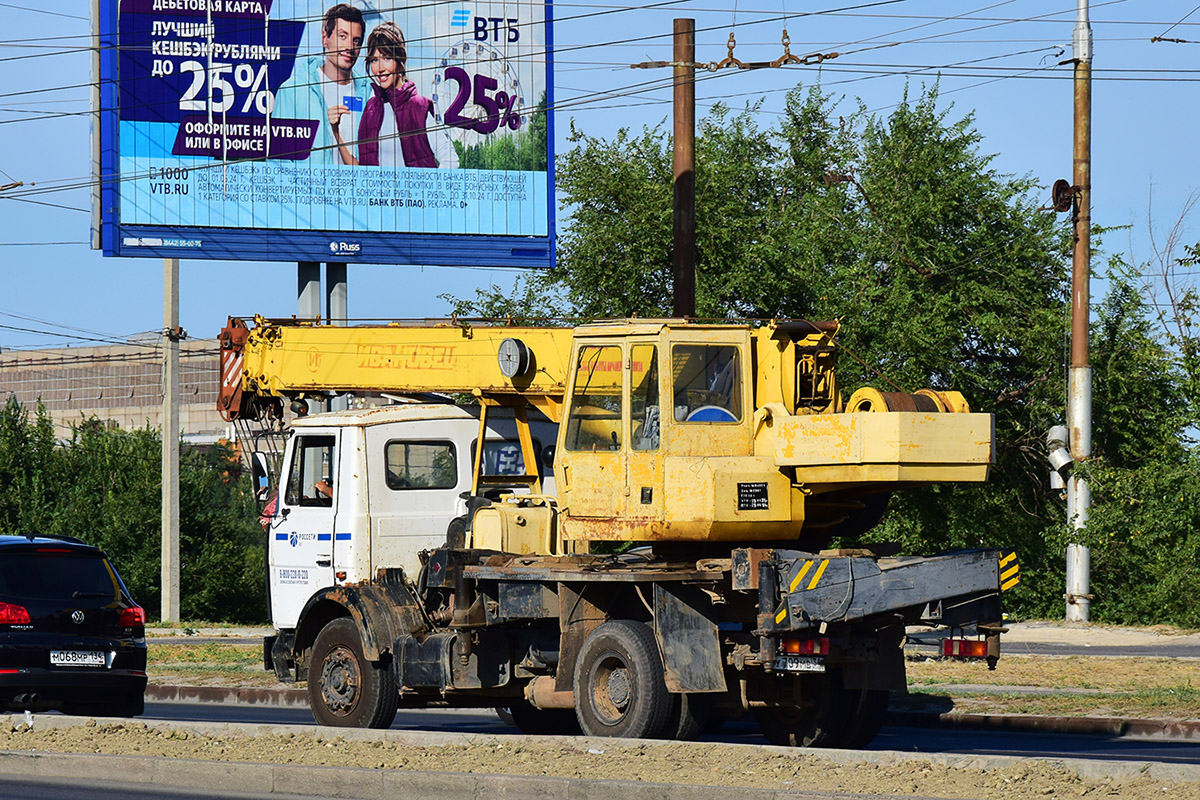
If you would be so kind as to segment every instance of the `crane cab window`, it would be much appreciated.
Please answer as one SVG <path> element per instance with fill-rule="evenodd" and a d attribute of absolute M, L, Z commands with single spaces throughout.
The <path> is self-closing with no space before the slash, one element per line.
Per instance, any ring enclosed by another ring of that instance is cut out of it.
<path fill-rule="evenodd" d="M 452 489 L 458 485 L 458 475 L 455 446 L 450 442 L 389 441 L 385 447 L 386 481 L 389 488 L 395 490 L 422 489 Z"/>
<path fill-rule="evenodd" d="M 621 348 L 615 345 L 599 346 L 579 347 L 574 379 L 574 389 L 568 418 L 565 446 L 568 451 L 621 450 L 623 366 Z"/>
<path fill-rule="evenodd" d="M 334 481 L 333 483 L 335 436 L 300 436 L 294 447 L 284 500 L 287 505 L 298 506 L 331 507 L 333 503 Z"/>
<path fill-rule="evenodd" d="M 742 383 L 738 348 L 730 345 L 677 345 L 672 348 L 671 368 L 674 403 L 674 419 L 681 422 L 700 423 L 739 422 L 742 418 Z"/>
<path fill-rule="evenodd" d="M 636 451 L 658 450 L 660 440 L 660 409 L 658 380 L 657 347 L 646 344 L 636 344 L 631 347 L 630 369 L 631 377 L 631 398 L 630 436 L 631 448 Z"/>

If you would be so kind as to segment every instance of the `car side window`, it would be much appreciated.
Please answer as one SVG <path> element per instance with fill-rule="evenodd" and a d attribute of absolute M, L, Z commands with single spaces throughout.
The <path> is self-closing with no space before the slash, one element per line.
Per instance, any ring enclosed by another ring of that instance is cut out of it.
<path fill-rule="evenodd" d="M 452 489 L 458 485 L 458 471 L 455 446 L 450 442 L 394 441 L 387 442 L 384 449 L 386 466 L 385 474 L 387 486 L 394 490 L 425 489 Z"/>

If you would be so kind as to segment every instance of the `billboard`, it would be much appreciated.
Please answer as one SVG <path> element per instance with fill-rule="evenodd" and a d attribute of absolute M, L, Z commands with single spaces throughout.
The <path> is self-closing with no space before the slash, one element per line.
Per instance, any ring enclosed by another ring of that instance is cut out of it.
<path fill-rule="evenodd" d="M 543 2 L 425 2 L 386 5 L 383 0 L 103 0 L 100 15 L 100 245 L 106 255 L 284 261 L 359 261 L 375 263 L 546 267 L 553 263 L 553 149 L 550 4 Z"/>

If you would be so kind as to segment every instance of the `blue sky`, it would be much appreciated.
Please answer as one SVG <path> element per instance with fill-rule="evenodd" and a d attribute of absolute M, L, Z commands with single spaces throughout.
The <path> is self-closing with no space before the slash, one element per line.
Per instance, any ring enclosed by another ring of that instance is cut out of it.
<path fill-rule="evenodd" d="M 890 0 L 759 0 L 732 6 L 701 0 L 663 3 L 647 8 L 611 4 L 565 3 L 555 5 L 557 127 L 560 152 L 570 120 L 593 135 L 609 136 L 620 126 L 654 125 L 670 117 L 669 71 L 630 70 L 630 63 L 671 58 L 670 30 L 674 16 L 696 18 L 698 61 L 721 60 L 732 28 L 741 60 L 769 60 L 781 54 L 781 30 L 786 24 L 793 54 L 840 52 L 823 65 L 709 75 L 697 85 L 698 116 L 719 99 L 736 109 L 764 97 L 761 124 L 774 123 L 787 88 L 819 81 L 827 91 L 844 95 L 847 114 L 862 100 L 867 109 L 885 114 L 906 89 L 940 77 L 942 101 L 954 118 L 971 112 L 999 172 L 1033 176 L 1047 187 L 1057 178 L 1071 178 L 1072 91 L 1070 59 L 1075 0 Z M 1200 183 L 1193 165 L 1200 28 L 1200 0 L 1091 0 L 1094 49 L 1093 219 L 1096 224 L 1132 227 L 1108 234 L 1106 247 L 1151 256 L 1150 215 L 1162 241 Z M 88 248 L 90 193 L 81 188 L 29 197 L 40 204 L 4 198 L 13 190 L 0 191 L 0 255 L 5 283 L 0 293 L 0 347 L 25 348 L 110 341 L 162 327 L 162 262 L 156 259 L 106 258 Z M 36 8 L 0 3 L 0 184 L 84 181 L 89 174 L 88 89 L 90 74 L 88 5 L 80 1 L 48 0 Z M 286 316 L 296 311 L 295 263 L 182 261 L 181 323 L 193 337 L 214 337 L 228 314 Z M 470 297 L 478 285 L 512 286 L 513 270 L 351 264 L 348 308 L 354 318 L 435 317 L 449 313 L 441 293 Z M 629 87 L 662 77 L 662 88 L 630 96 Z M 1155 35 L 1188 41 L 1152 43 Z M 1182 241 L 1200 239 L 1186 230 Z"/>

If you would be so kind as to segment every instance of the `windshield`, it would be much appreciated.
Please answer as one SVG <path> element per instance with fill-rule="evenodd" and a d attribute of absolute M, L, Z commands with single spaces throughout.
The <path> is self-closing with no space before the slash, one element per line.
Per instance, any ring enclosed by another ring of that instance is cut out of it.
<path fill-rule="evenodd" d="M 0 594 L 15 597 L 43 599 L 68 600 L 83 597 L 106 597 L 116 601 L 119 596 L 118 582 L 102 556 L 97 553 L 82 552 L 49 546 L 32 551 L 14 552 L 0 552 Z"/>

